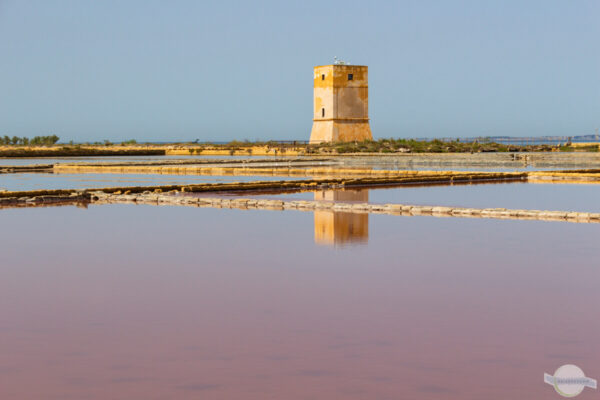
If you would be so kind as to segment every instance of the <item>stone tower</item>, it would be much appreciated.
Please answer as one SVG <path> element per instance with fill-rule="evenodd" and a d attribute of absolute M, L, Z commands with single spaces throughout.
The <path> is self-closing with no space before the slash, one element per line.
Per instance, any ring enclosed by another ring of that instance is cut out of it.
<path fill-rule="evenodd" d="M 314 115 L 310 143 L 359 141 L 366 140 L 372 140 L 372 133 L 369 125 L 368 108 L 368 67 L 337 63 L 332 65 L 314 67 Z"/>

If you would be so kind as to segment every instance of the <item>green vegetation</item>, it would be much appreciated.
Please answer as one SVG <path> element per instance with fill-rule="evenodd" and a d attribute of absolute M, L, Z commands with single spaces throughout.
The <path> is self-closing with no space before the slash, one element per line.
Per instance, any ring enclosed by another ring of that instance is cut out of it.
<path fill-rule="evenodd" d="M 277 149 L 277 153 L 285 153 L 287 149 L 304 149 L 307 154 L 340 154 L 363 153 L 466 153 L 493 152 L 528 152 L 561 151 L 573 151 L 568 145 L 560 147 L 548 144 L 532 145 L 509 145 L 493 142 L 483 138 L 478 141 L 462 142 L 458 139 L 450 141 L 436 139 L 432 140 L 398 139 L 390 138 L 370 141 L 350 142 L 340 142 L 316 144 L 309 144 L 305 142 L 291 141 L 232 141 L 225 144 L 198 143 L 202 148 L 207 147 L 218 149 L 235 150 L 245 150 L 253 146 Z M 597 151 L 596 146 L 578 148 L 575 151 Z"/>
<path fill-rule="evenodd" d="M 35 136 L 34 138 L 22 137 L 13 136 L 12 138 L 6 135 L 0 138 L 0 145 L 26 146 L 50 146 L 55 144 L 59 141 L 59 137 L 55 135 L 47 136 Z"/>
<path fill-rule="evenodd" d="M 568 145 L 561 146 L 559 147 L 559 151 L 564 152 L 598 152 L 599 150 L 599 146 L 594 144 L 595 145 L 581 146 L 576 146 L 576 147 L 566 144 Z"/>
<path fill-rule="evenodd" d="M 374 141 L 327 143 L 315 145 L 308 145 L 307 153 L 336 153 L 340 154 L 349 153 L 465 153 L 488 152 L 511 152 L 534 151 L 552 151 L 553 146 L 547 145 L 525 146 L 507 145 L 491 142 L 460 142 L 458 139 L 454 141 L 448 141 L 436 140 L 426 141 L 410 139 L 395 139 L 391 138 Z"/>
<path fill-rule="evenodd" d="M 14 147 L 0 149 L 0 157 L 64 157 L 87 156 L 122 156 L 161 155 L 165 155 L 165 149 L 157 148 L 144 148 L 134 149 L 115 147 L 111 147 L 107 148 L 102 146 L 94 147 L 85 147 L 78 145 L 72 146 L 55 146 L 46 148 Z"/>
<path fill-rule="evenodd" d="M 227 150 L 232 154 L 239 151 L 252 154 L 252 147 L 265 147 L 271 150 L 275 150 L 276 154 L 284 154 L 289 150 L 297 150 L 300 154 L 321 155 L 346 154 L 375 153 L 382 154 L 405 153 L 470 153 L 493 152 L 528 152 L 575 151 L 599 151 L 596 145 L 572 147 L 568 144 L 561 146 L 547 144 L 525 145 L 505 144 L 493 142 L 485 137 L 475 141 L 464 142 L 459 140 L 442 140 L 436 139 L 432 140 L 398 139 L 390 138 L 370 141 L 342 142 L 311 144 L 300 141 L 251 141 L 247 140 L 241 141 L 236 140 L 222 144 L 194 142 L 190 144 L 192 153 L 201 154 L 205 149 Z"/>

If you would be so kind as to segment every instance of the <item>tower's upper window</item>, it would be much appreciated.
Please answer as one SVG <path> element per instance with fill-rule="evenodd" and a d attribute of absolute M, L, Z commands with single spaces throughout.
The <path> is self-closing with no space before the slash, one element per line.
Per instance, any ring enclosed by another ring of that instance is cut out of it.
<path fill-rule="evenodd" d="M 322 80 L 325 80 L 325 74 L 322 74 L 321 76 Z"/>
<path fill-rule="evenodd" d="M 322 117 L 325 117 L 325 108 L 322 108 L 321 112 L 322 110 Z"/>
<path fill-rule="evenodd" d="M 348 79 L 349 81 L 353 80 L 353 74 L 351 73 L 349 74 L 348 75 Z"/>

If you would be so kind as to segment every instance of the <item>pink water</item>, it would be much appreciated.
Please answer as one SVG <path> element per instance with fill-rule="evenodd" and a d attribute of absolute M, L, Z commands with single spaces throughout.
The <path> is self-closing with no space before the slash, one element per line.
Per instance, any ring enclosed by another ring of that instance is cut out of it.
<path fill-rule="evenodd" d="M 579 365 L 592 379 L 600 377 L 600 325 L 595 310 L 600 300 L 598 259 L 599 225 L 527 221 L 508 221 L 371 215 L 367 220 L 369 241 L 334 247 L 315 244 L 315 217 L 309 212 L 252 211 L 142 206 L 93 206 L 86 210 L 73 208 L 2 210 L 0 237 L 0 398 L 5 399 L 544 399 L 560 398 L 541 378 L 566 362 Z M 591 399 L 598 393 L 588 388 L 578 398 Z"/>

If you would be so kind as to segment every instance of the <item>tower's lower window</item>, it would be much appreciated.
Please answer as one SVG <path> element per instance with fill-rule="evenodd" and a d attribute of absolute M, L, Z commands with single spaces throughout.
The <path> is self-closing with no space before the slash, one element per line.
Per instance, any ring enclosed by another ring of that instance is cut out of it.
<path fill-rule="evenodd" d="M 322 108 L 321 112 L 322 110 L 322 117 L 325 117 L 325 108 Z"/>
<path fill-rule="evenodd" d="M 353 80 L 353 74 L 348 74 L 348 79 L 349 81 Z"/>
<path fill-rule="evenodd" d="M 322 74 L 321 78 L 322 76 L 322 80 L 325 80 L 325 74 Z"/>

